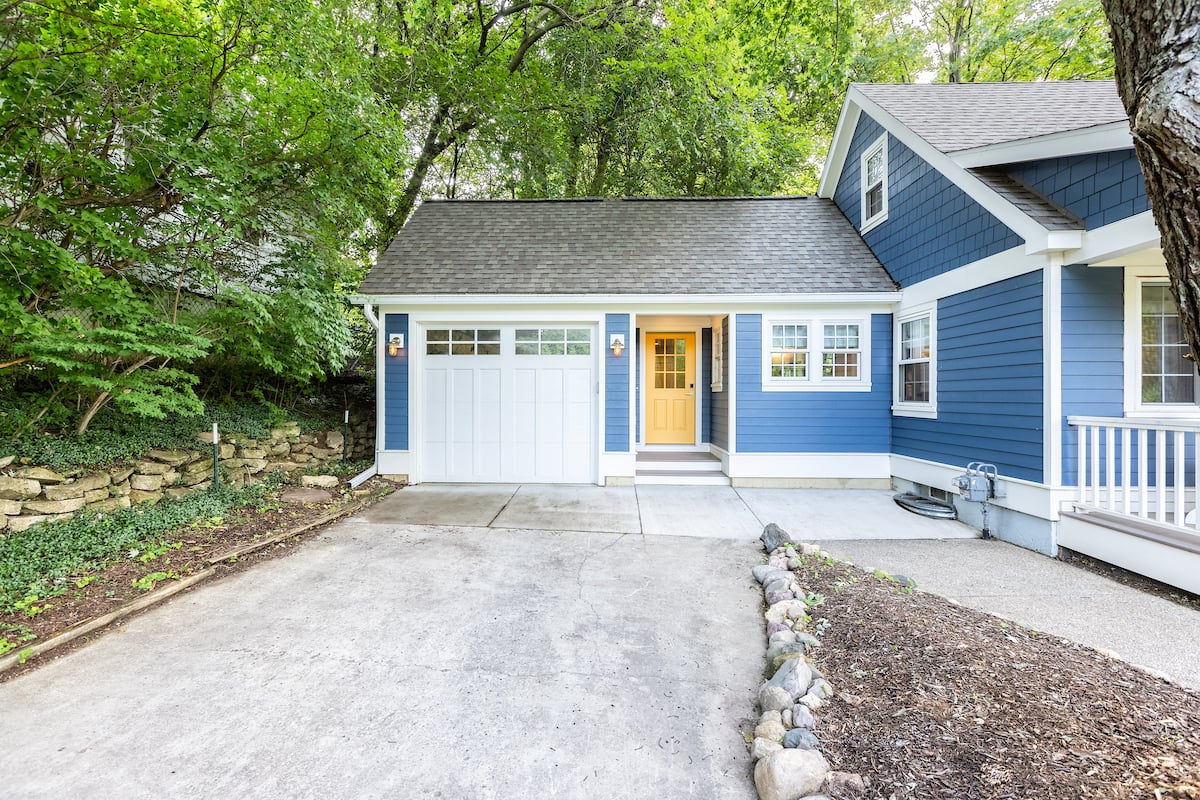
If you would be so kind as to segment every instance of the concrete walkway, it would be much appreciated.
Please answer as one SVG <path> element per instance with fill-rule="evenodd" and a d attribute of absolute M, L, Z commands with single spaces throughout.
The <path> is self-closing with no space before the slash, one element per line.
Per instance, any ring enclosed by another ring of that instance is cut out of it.
<path fill-rule="evenodd" d="M 622 487 L 523 485 L 463 485 L 427 484 L 406 488 L 374 507 L 367 517 L 375 521 L 527 529 L 618 532 L 676 536 L 757 539 L 766 523 L 775 522 L 799 540 L 818 536 L 827 539 L 876 537 L 886 539 L 975 538 L 979 532 L 958 522 L 924 518 L 901 509 L 891 500 L 893 492 L 872 490 L 761 489 L 702 486 L 650 486 Z"/>
<path fill-rule="evenodd" d="M 848 558 L 861 566 L 907 576 L 917 581 L 918 587 L 956 600 L 966 606 L 1004 617 L 1030 628 L 1114 653 L 1129 662 L 1163 673 L 1182 685 L 1200 689 L 1200 611 L 1123 585 L 1084 570 L 1001 541 L 976 539 L 947 541 L 847 540 L 821 542 L 822 549 L 839 558 Z"/>
<path fill-rule="evenodd" d="M 386 503 L 330 529 L 291 555 L 180 596 L 62 659 L 0 686 L 0 766 L 6 798 L 452 798 L 456 800 L 531 798 L 683 798 L 753 800 L 752 766 L 741 731 L 750 729 L 764 656 L 759 593 L 748 568 L 762 558 L 757 541 L 732 539 L 398 524 Z M 507 506 L 509 519 L 538 515 L 544 495 Z M 586 502 L 574 510 L 580 528 L 590 519 Z"/>

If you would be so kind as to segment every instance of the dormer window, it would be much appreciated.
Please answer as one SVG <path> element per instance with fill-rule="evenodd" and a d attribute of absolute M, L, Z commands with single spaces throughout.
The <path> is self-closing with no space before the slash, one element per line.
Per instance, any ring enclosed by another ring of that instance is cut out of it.
<path fill-rule="evenodd" d="M 862 154 L 860 167 L 861 181 L 861 219 L 860 230 L 864 232 L 887 219 L 887 134 L 883 134 Z"/>

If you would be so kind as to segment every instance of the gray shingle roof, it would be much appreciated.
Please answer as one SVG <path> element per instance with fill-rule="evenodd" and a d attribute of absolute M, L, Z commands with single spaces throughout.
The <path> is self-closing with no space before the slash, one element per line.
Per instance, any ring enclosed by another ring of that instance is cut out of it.
<path fill-rule="evenodd" d="M 810 197 L 761 198 L 528 200 L 524 201 L 427 201 L 421 205 L 360 285 L 361 295 L 455 294 L 617 294 L 757 294 L 895 291 L 895 284 L 833 201 Z"/>
<path fill-rule="evenodd" d="M 1114 81 L 1048 81 L 1043 82 L 931 84 L 853 84 L 857 89 L 934 147 L 946 153 L 1069 131 L 1128 120 Z"/>
<path fill-rule="evenodd" d="M 1086 226 L 1083 220 L 1073 213 L 1010 174 L 1004 167 L 973 168 L 971 172 L 1007 201 L 1048 230 L 1084 230 Z"/>

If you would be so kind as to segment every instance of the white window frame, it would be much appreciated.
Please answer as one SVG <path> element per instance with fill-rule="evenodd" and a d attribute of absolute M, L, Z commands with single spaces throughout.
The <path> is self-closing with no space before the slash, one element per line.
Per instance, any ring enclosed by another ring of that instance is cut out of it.
<path fill-rule="evenodd" d="M 860 158 L 860 232 L 865 233 L 885 221 L 888 216 L 888 186 L 889 180 L 888 149 L 887 144 L 888 134 L 884 133 L 864 150 Z M 881 210 L 873 216 L 867 217 L 867 198 L 869 187 L 867 183 L 867 168 L 868 160 L 878 152 L 882 155 L 882 171 L 881 183 L 882 201 Z"/>
<path fill-rule="evenodd" d="M 1124 409 L 1126 417 L 1159 419 L 1172 418 L 1200 419 L 1200 381 L 1197 386 L 1196 401 L 1189 403 L 1145 403 L 1141 398 L 1142 366 L 1141 312 L 1143 287 L 1148 284 L 1159 284 L 1170 281 L 1165 269 L 1150 268 L 1125 268 L 1124 327 Z"/>
<path fill-rule="evenodd" d="M 859 316 L 834 315 L 826 316 L 785 315 L 773 316 L 763 315 L 761 331 L 761 378 L 763 391 L 867 392 L 871 390 L 871 314 Z M 824 348 L 824 325 L 858 325 L 859 374 L 856 378 L 826 377 L 821 374 Z M 773 330 L 774 325 L 806 325 L 808 330 L 807 362 L 806 377 L 776 377 L 771 375 L 771 361 Z"/>
<path fill-rule="evenodd" d="M 930 418 L 937 418 L 937 313 L 936 305 L 928 305 L 912 309 L 896 315 L 893 332 L 894 351 L 893 400 L 892 411 L 895 416 Z M 914 359 L 906 363 L 915 363 L 928 360 L 929 365 L 929 400 L 925 402 L 906 401 L 902 399 L 902 366 L 905 362 L 902 357 L 902 333 L 904 324 L 926 317 L 929 321 L 930 349 L 928 359 Z"/>
<path fill-rule="evenodd" d="M 724 343 L 723 320 L 717 320 L 712 327 L 711 345 L 712 349 L 711 360 L 711 371 L 710 392 L 724 392 L 724 360 L 723 351 Z"/>

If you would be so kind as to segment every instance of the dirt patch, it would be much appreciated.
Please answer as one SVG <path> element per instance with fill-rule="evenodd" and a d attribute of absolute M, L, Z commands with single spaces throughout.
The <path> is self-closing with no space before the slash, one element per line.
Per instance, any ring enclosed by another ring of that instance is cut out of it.
<path fill-rule="evenodd" d="M 818 736 L 833 768 L 870 778 L 870 797 L 983 799 L 1144 798 L 1151 800 L 1200 800 L 1200 694 L 1177 686 L 1089 648 L 1020 626 L 865 573 L 849 565 L 807 556 L 798 572 L 802 585 L 826 598 L 812 613 L 829 621 L 813 660 L 831 681 L 839 695 L 819 714 Z"/>
<path fill-rule="evenodd" d="M 1179 588 L 1168 585 L 1078 552 L 1060 547 L 1058 558 L 1063 562 L 1113 581 L 1200 611 L 1200 596 Z"/>
<path fill-rule="evenodd" d="M 286 486 L 268 495 L 259 506 L 231 510 L 227 516 L 198 520 L 166 537 L 160 545 L 129 551 L 124 559 L 100 571 L 73 576 L 68 592 L 46 600 L 43 609 L 33 617 L 16 613 L 0 615 L 0 631 L 11 640 L 19 636 L 25 639 L 17 650 L 47 640 L 68 629 L 107 614 L 159 587 L 165 587 L 207 568 L 217 567 L 214 579 L 245 570 L 261 562 L 292 553 L 299 544 L 319 534 L 326 526 L 320 525 L 248 553 L 231 554 L 330 517 L 362 509 L 394 491 L 396 485 L 376 477 L 352 492 L 335 493 L 328 503 L 298 505 L 283 502 L 280 497 Z M 116 622 L 0 673 L 1 683 L 74 650 L 122 623 Z"/>

